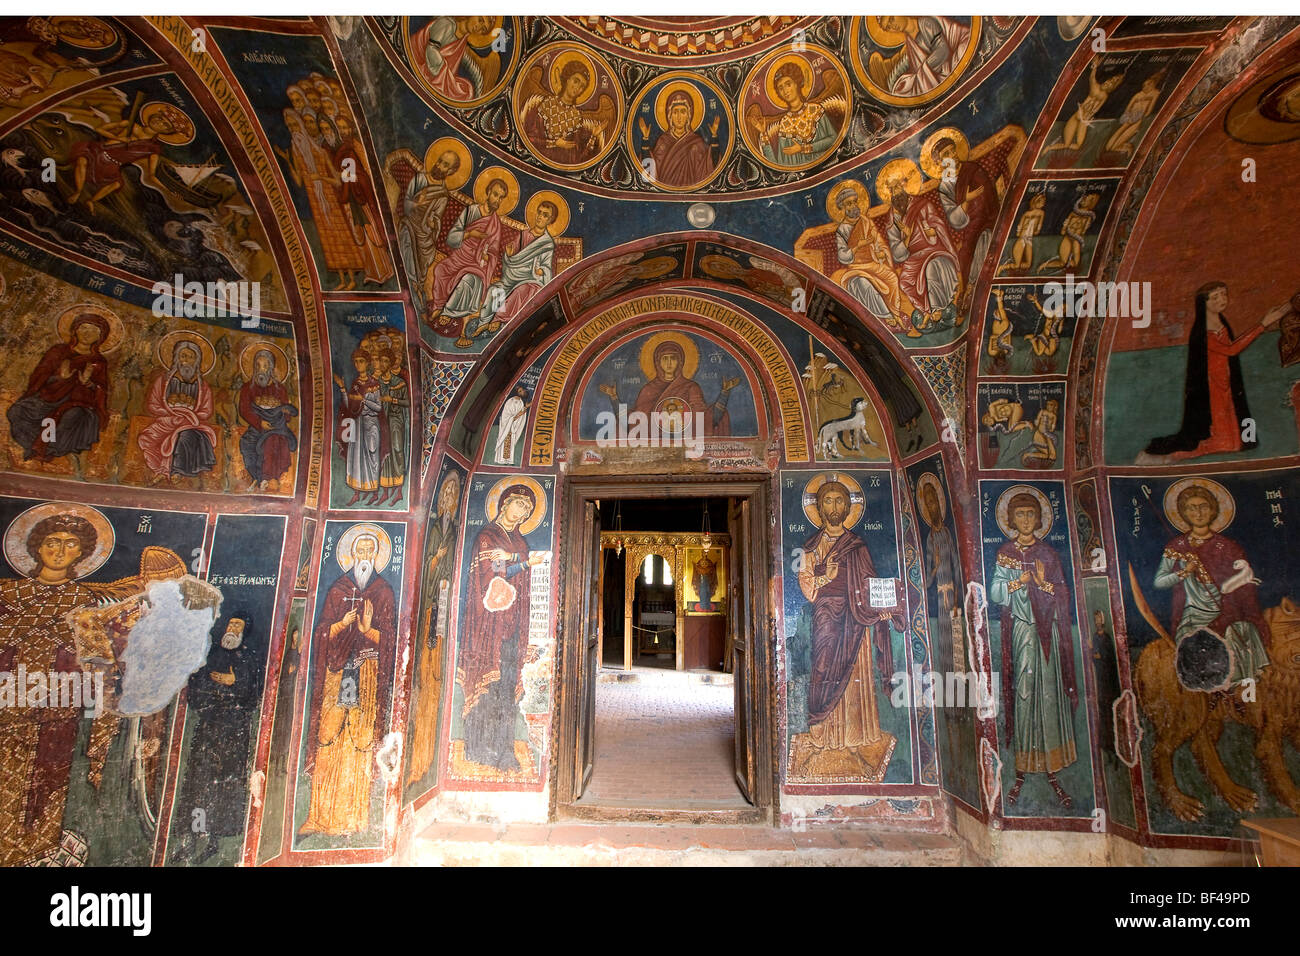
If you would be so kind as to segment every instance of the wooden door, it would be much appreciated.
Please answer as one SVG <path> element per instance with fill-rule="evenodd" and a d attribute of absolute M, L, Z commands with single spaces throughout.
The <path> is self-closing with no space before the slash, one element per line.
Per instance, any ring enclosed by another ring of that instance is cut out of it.
<path fill-rule="evenodd" d="M 728 510 L 729 526 L 732 548 L 729 588 L 728 636 L 731 647 L 731 668 L 734 684 L 735 769 L 737 782 L 746 799 L 754 803 L 756 790 L 754 757 L 756 752 L 754 737 L 752 640 L 756 632 L 746 575 L 751 561 L 750 530 L 751 502 L 747 499 L 731 499 Z"/>
<path fill-rule="evenodd" d="M 580 571 L 579 586 L 576 593 L 580 602 L 577 643 L 582 648 L 576 698 L 578 709 L 577 718 L 578 738 L 575 750 L 574 800 L 581 797 L 590 778 L 594 763 L 595 686 L 601 653 L 601 607 L 600 570 L 601 562 L 599 501 L 585 500 L 583 504 L 583 521 L 581 539 L 583 550 L 575 564 Z"/>

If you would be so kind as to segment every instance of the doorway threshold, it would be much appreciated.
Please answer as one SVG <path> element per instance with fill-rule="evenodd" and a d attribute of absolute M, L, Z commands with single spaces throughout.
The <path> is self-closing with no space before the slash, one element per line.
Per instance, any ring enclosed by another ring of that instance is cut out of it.
<path fill-rule="evenodd" d="M 736 807 L 673 807 L 611 802 L 587 803 L 579 799 L 577 803 L 556 807 L 556 820 L 617 823 L 649 823 L 727 826 L 752 825 L 772 825 L 769 812 L 752 806 Z"/>
<path fill-rule="evenodd" d="M 634 665 L 630 670 L 619 666 L 602 665 L 597 674 L 597 681 L 603 683 L 621 683 L 660 682 L 664 684 L 686 684 L 695 683 L 722 686 L 734 686 L 734 675 L 720 671 L 704 669 L 677 670 L 652 666 Z"/>

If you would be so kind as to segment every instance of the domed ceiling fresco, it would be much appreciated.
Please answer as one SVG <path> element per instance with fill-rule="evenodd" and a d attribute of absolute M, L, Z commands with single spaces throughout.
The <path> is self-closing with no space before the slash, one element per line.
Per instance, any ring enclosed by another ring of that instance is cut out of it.
<path fill-rule="evenodd" d="M 892 825 L 1107 832 L 1150 847 L 1229 849 L 1242 816 L 1298 812 L 1295 523 L 1300 282 L 1291 234 L 1300 168 L 1300 20 L 1279 17 L 729 16 L 470 16 L 292 18 L 48 16 L 0 19 L 0 483 L 0 671 L 93 671 L 106 689 L 95 715 L 70 705 L 0 722 L 0 863 L 236 865 L 379 861 L 395 854 L 399 830 L 449 796 L 547 819 L 556 802 L 567 482 L 575 475 L 758 475 L 770 483 L 775 806 L 785 815 L 829 803 Z M 813 743 L 805 611 L 814 604 L 788 557 L 819 531 L 820 487 L 845 487 L 876 572 L 897 579 L 897 603 L 875 623 L 878 721 L 868 721 L 871 757 Z M 907 675 L 955 667 L 1058 708 L 1036 727 L 1012 709 L 891 708 L 888 665 Z M 601 412 L 672 402 L 706 416 L 697 453 L 640 457 L 596 440 Z M 477 559 L 520 500 L 529 513 L 508 535 L 531 558 L 507 600 Z M 148 648 L 162 623 L 195 641 L 191 664 Z M 147 706 L 128 693 L 133 659 L 166 672 Z M 1019 669 L 1034 650 L 1059 682 L 1027 688 Z"/>

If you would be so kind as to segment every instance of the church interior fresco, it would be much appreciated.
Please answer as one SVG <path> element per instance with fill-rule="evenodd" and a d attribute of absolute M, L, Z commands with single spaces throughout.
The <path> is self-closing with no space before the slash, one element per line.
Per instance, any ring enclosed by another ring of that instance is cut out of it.
<path fill-rule="evenodd" d="M 576 535 L 562 503 L 573 477 L 760 477 L 769 484 L 771 588 L 762 636 L 774 654 L 779 823 L 823 818 L 929 831 L 1014 830 L 1109 834 L 1151 850 L 1236 850 L 1244 817 L 1300 814 L 1296 501 L 1300 427 L 1300 283 L 1289 231 L 1300 171 L 1300 19 L 1280 17 L 728 16 L 693 21 L 643 16 L 30 17 L 0 18 L 0 408 L 0 865 L 302 865 L 385 861 L 434 814 L 543 821 L 554 811 L 565 568 Z M 826 596 L 851 604 L 859 641 L 824 678 Z M 954 707 L 930 681 L 958 673 L 995 701 Z M 641 441 L 628 427 L 666 410 L 680 416 L 671 440 Z M 32 675 L 87 674 L 75 707 Z M 157 643 L 160 627 L 184 636 L 180 650 Z M 848 577 L 872 598 L 836 596 Z"/>

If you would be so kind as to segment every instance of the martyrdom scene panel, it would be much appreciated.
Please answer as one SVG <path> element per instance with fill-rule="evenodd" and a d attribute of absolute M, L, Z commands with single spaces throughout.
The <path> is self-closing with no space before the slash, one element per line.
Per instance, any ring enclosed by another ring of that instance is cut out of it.
<path fill-rule="evenodd" d="M 1142 769 L 1149 827 L 1157 833 L 1235 836 L 1241 818 L 1300 813 L 1300 762 L 1292 745 L 1300 723 L 1296 689 L 1300 646 L 1300 609 L 1295 602 L 1296 553 L 1300 538 L 1292 510 L 1300 485 L 1291 471 L 1265 471 L 1248 475 L 1112 478 L 1110 485 L 1133 682 L 1139 707 Z"/>

